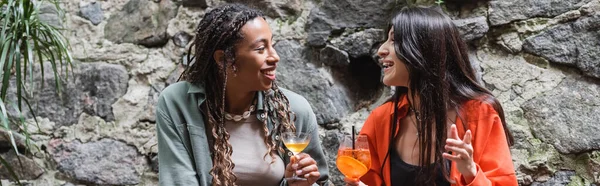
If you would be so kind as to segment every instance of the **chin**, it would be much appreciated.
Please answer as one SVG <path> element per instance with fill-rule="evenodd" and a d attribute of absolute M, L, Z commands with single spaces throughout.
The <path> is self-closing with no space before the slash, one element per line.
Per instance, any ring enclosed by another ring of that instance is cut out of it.
<path fill-rule="evenodd" d="M 392 80 L 387 79 L 384 78 L 383 80 L 383 84 L 387 86 L 397 86 L 390 81 Z"/>
<path fill-rule="evenodd" d="M 383 82 L 384 85 L 389 86 L 404 86 L 404 87 L 408 85 L 399 82 L 395 82 L 392 80 L 388 80 L 384 79 Z"/>
<path fill-rule="evenodd" d="M 267 84 L 269 85 L 264 85 L 261 87 L 261 91 L 265 91 L 271 89 L 272 88 L 272 84 Z"/>

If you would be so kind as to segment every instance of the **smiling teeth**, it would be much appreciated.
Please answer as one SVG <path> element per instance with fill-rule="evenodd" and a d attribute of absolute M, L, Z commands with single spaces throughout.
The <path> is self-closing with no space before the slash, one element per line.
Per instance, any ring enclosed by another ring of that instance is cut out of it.
<path fill-rule="evenodd" d="M 269 75 L 275 75 L 276 70 L 272 70 L 268 71 L 264 71 L 264 74 Z"/>
<path fill-rule="evenodd" d="M 394 64 L 392 63 L 383 63 L 383 67 L 386 68 L 390 67 Z"/>

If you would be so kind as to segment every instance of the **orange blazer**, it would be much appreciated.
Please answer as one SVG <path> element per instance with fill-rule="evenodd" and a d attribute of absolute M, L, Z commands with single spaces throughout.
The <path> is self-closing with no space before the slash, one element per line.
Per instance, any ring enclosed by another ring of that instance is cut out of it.
<path fill-rule="evenodd" d="M 459 135 L 462 139 L 466 131 L 462 123 L 466 123 L 471 131 L 473 136 L 472 144 L 474 149 L 473 156 L 474 161 L 477 165 L 477 173 L 474 179 L 471 183 L 466 183 L 461 174 L 456 168 L 456 163 L 452 162 L 451 166 L 450 177 L 454 182 L 453 186 L 471 185 L 476 186 L 489 186 L 496 185 L 507 186 L 518 185 L 509 148 L 503 127 L 500 119 L 497 113 L 491 105 L 475 100 L 471 100 L 464 103 L 460 113 L 467 122 L 463 122 L 457 115 L 456 123 Z M 363 127 L 360 133 L 368 136 L 372 163 L 368 173 L 361 177 L 361 181 L 370 186 L 380 186 L 384 184 L 387 186 L 391 186 L 390 173 L 390 161 L 388 156 L 383 172 L 380 171 L 390 143 L 389 138 L 391 127 L 390 122 L 393 115 L 393 102 L 387 102 L 374 110 L 365 122 Z M 399 106 L 398 119 L 402 118 L 406 116 L 408 109 L 408 102 L 406 96 L 402 96 Z"/>

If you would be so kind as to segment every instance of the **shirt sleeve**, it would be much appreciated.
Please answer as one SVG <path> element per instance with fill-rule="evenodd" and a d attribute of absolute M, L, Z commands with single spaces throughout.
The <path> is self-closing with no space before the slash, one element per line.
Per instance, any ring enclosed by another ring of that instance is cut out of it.
<path fill-rule="evenodd" d="M 369 149 L 371 157 L 371 165 L 369 171 L 359 179 L 367 185 L 378 186 L 383 184 L 384 182 L 381 170 L 382 165 L 382 161 L 380 157 L 380 153 L 386 154 L 379 151 L 383 149 L 378 149 L 378 142 L 376 137 L 377 131 L 376 131 L 378 124 L 381 124 L 380 120 L 382 120 L 383 114 L 381 109 L 377 109 L 372 112 L 367 119 L 364 124 L 361 130 L 360 134 L 367 135 L 369 145 Z"/>
<path fill-rule="evenodd" d="M 318 126 L 315 114 L 313 112 L 312 108 L 309 106 L 304 114 L 303 124 L 307 128 L 306 132 L 311 132 L 310 142 L 308 146 L 304 152 L 310 155 L 317 163 L 318 169 L 321 177 L 317 180 L 316 184 L 321 185 L 327 185 L 329 177 L 329 171 L 326 158 L 322 149 L 318 130 Z"/>
<path fill-rule="evenodd" d="M 477 165 L 477 172 L 474 179 L 471 183 L 467 183 L 460 174 L 460 179 L 457 183 L 458 185 L 479 186 L 489 186 L 498 185 L 507 186 L 518 185 L 509 147 L 502 122 L 501 121 L 498 114 L 491 105 L 480 103 L 480 105 L 475 107 L 477 110 L 470 112 L 475 117 L 468 121 L 471 129 L 475 128 L 473 145 L 474 152 L 473 156 L 474 160 Z"/>
<path fill-rule="evenodd" d="M 158 144 L 159 176 L 159 185 L 172 186 L 172 185 L 179 186 L 188 186 L 199 185 L 196 173 L 193 166 L 193 162 L 178 132 L 176 127 L 172 121 L 170 115 L 165 112 L 167 105 L 166 100 L 161 95 L 156 110 L 156 116 L 157 128 L 156 126 Z"/>

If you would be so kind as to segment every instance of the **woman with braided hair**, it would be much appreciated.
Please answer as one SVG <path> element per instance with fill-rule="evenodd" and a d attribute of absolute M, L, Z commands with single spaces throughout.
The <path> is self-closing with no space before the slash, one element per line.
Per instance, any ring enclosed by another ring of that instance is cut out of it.
<path fill-rule="evenodd" d="M 159 185 L 224 185 L 323 185 L 327 183 L 328 169 L 318 136 L 316 118 L 306 98 L 277 86 L 275 80 L 275 74 L 279 57 L 273 47 L 272 33 L 261 12 L 239 4 L 227 4 L 209 11 L 200 22 L 189 50 L 194 57 L 187 60 L 191 63 L 182 74 L 179 82 L 171 85 L 162 91 L 156 108 L 159 169 Z M 282 143 L 281 134 L 286 131 L 295 131 L 309 133 L 310 143 L 301 154 L 294 155 Z M 295 181 L 286 181 L 295 173 L 307 180 Z"/>

